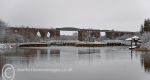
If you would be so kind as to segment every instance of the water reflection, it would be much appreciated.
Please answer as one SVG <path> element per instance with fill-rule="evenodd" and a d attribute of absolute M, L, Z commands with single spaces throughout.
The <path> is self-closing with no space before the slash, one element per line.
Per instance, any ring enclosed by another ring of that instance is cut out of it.
<path fill-rule="evenodd" d="M 54 63 L 60 63 L 60 50 L 58 49 L 51 49 L 50 52 L 50 56 L 49 60 Z"/>
<path fill-rule="evenodd" d="M 8 63 L 15 64 L 15 66 L 18 66 L 19 65 L 19 67 L 26 67 L 31 66 L 31 65 L 36 63 L 37 62 L 46 62 L 56 64 L 60 64 L 60 62 L 63 63 L 71 63 L 69 64 L 75 63 L 79 61 L 83 62 L 84 61 L 88 63 L 93 61 L 94 60 L 99 60 L 100 58 L 100 49 L 92 48 L 74 49 L 70 50 L 64 49 L 59 49 L 55 48 L 51 49 L 25 49 L 19 48 L 17 49 L 5 51 L 5 55 L 4 53 L 1 57 L 2 60 L 1 61 L 7 60 L 5 64 Z M 22 66 L 20 66 L 21 63 Z M 2 62 L 1 63 L 3 66 Z"/>
<path fill-rule="evenodd" d="M 141 63 L 143 66 L 146 72 L 150 72 L 150 52 L 142 52 L 141 55 Z"/>
<path fill-rule="evenodd" d="M 85 49 L 79 49 L 78 51 L 78 55 L 79 53 L 78 58 L 79 62 L 84 63 L 93 63 L 99 61 L 101 57 L 100 53 L 100 49 L 92 48 L 89 48 Z"/>
<path fill-rule="evenodd" d="M 102 53 L 105 53 L 101 55 L 103 56 L 102 57 L 106 59 L 107 60 L 127 60 L 125 59 L 131 60 L 133 55 L 133 52 L 131 55 L 131 51 L 127 48 L 129 47 L 124 48 L 124 47 L 119 48 L 121 47 L 109 47 L 107 48 L 103 48 Z"/>
<path fill-rule="evenodd" d="M 132 56 L 132 61 L 131 59 L 131 55 L 130 50 L 127 49 L 129 48 L 118 48 L 114 47 L 100 48 L 77 48 L 71 47 L 67 48 L 63 47 L 65 48 L 54 48 L 34 49 L 25 49 L 21 48 L 10 50 L 5 51 L 4 53 L 0 55 L 0 73 L 1 75 L 1 70 L 4 64 L 9 63 L 15 65 L 16 68 L 28 68 L 32 67 L 47 68 L 68 68 L 72 67 L 73 71 L 69 73 L 61 72 L 54 73 L 50 72 L 44 73 L 45 72 L 33 73 L 25 73 L 27 72 L 22 73 L 16 72 L 16 80 L 26 80 L 27 75 L 29 76 L 27 80 L 42 80 L 40 79 L 47 80 L 51 79 L 54 80 L 67 80 L 68 78 L 71 80 L 121 80 L 139 80 L 150 79 L 150 77 L 145 76 L 145 74 L 141 65 L 142 64 L 145 69 L 146 73 L 150 71 L 150 54 L 148 53 L 143 53 L 143 51 L 140 55 L 138 51 L 135 57 L 135 52 Z M 85 76 L 82 74 L 85 74 L 89 76 Z M 40 77 L 41 75 L 46 77 Z"/>
<path fill-rule="evenodd" d="M 87 54 L 96 53 L 100 53 L 100 49 L 93 48 L 89 48 L 87 49 L 80 49 L 78 50 L 78 54 Z"/>
<path fill-rule="evenodd" d="M 2 71 L 3 65 L 7 64 L 6 63 L 5 59 L 2 59 L 4 58 L 0 56 L 0 77 L 2 75 Z"/>

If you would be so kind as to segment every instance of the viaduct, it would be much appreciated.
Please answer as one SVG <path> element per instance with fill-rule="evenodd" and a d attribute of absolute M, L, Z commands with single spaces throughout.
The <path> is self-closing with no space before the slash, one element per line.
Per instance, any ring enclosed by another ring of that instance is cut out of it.
<path fill-rule="evenodd" d="M 23 36 L 24 40 L 27 41 L 38 41 L 40 39 L 44 40 L 48 39 L 59 40 L 60 38 L 60 31 L 77 31 L 78 33 L 78 40 L 81 41 L 91 40 L 90 38 L 94 39 L 93 38 L 95 39 L 93 40 L 99 40 L 101 37 L 101 33 L 99 32 L 105 32 L 106 37 L 110 39 L 114 39 L 114 38 L 122 36 L 126 34 L 130 34 L 133 35 L 138 32 L 126 32 L 120 31 L 106 30 L 90 29 L 82 29 L 70 27 L 58 28 L 52 29 L 36 28 L 31 28 L 25 27 L 27 28 L 21 27 L 9 27 L 8 26 L 7 31 L 14 33 L 12 34 L 18 34 L 22 36 Z M 41 36 L 38 36 L 37 33 L 40 33 Z M 47 36 L 48 32 L 50 35 L 50 37 Z"/>

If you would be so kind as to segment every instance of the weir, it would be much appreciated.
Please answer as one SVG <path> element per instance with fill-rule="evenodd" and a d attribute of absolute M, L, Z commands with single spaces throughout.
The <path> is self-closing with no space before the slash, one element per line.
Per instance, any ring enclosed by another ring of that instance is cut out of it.
<path fill-rule="evenodd" d="M 53 40 L 51 41 L 46 42 L 32 43 L 22 43 L 18 46 L 21 47 L 43 47 L 58 46 L 67 46 L 82 47 L 97 47 L 112 46 L 128 46 L 128 44 L 123 41 L 120 41 L 116 42 L 118 41 L 113 41 L 113 39 L 110 43 L 110 41 L 106 42 L 107 41 L 103 42 L 89 42 L 81 41 L 77 41 L 73 40 L 75 41 L 71 40 Z"/>

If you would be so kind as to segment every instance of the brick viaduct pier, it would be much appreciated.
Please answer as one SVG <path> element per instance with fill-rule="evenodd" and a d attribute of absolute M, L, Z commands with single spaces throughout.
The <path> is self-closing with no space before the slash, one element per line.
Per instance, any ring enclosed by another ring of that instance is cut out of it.
<path fill-rule="evenodd" d="M 101 37 L 101 32 L 105 32 L 107 34 L 105 34 L 107 38 L 112 39 L 116 38 L 117 37 L 124 36 L 122 35 L 129 34 L 133 35 L 138 32 L 128 32 L 108 30 L 104 30 L 92 29 L 82 29 L 69 27 L 61 28 L 50 29 L 38 28 L 31 28 L 15 27 L 9 27 L 8 26 L 7 31 L 11 31 L 14 34 L 18 34 L 22 36 L 23 36 L 24 40 L 29 42 L 32 41 L 38 41 L 39 39 L 46 40 L 50 38 L 50 39 L 55 40 L 59 40 L 60 38 L 60 31 L 77 31 L 78 33 L 78 40 L 81 41 L 85 41 L 91 39 L 89 38 L 94 38 L 94 40 L 99 40 Z M 40 33 L 41 37 L 37 36 L 38 31 Z M 47 37 L 48 32 L 50 35 L 50 37 Z"/>

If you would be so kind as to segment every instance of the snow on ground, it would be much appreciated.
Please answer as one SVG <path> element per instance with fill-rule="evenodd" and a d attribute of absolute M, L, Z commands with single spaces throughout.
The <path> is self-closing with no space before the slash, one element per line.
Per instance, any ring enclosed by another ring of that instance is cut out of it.
<path fill-rule="evenodd" d="M 4 49 L 13 48 L 11 44 L 1 44 L 0 42 L 0 49 Z"/>

